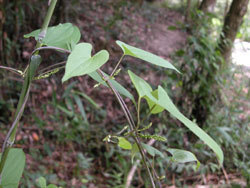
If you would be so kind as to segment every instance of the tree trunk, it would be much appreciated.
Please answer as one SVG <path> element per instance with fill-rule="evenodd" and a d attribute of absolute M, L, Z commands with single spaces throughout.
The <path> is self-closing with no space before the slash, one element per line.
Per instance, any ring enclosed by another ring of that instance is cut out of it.
<path fill-rule="evenodd" d="M 229 5 L 229 0 L 226 0 L 224 11 L 224 16 L 223 17 L 225 18 L 228 11 Z"/>
<path fill-rule="evenodd" d="M 4 1 L 2 0 L 0 0 L 0 58 L 2 66 L 4 63 L 4 51 L 3 53 L 4 47 L 4 28 L 3 30 L 4 26 L 3 28 L 5 21 L 5 14 L 4 5 Z"/>
<path fill-rule="evenodd" d="M 185 19 L 187 23 L 188 22 L 190 21 L 190 16 L 191 4 L 191 0 L 187 0 L 187 4 L 186 13 Z"/>
<path fill-rule="evenodd" d="M 230 9 L 225 18 L 224 24 L 222 32 L 220 36 L 219 45 L 219 49 L 224 59 L 226 63 L 230 58 L 231 56 L 231 52 L 233 44 L 234 41 L 238 30 L 242 22 L 244 15 L 246 14 L 249 1 L 250 0 L 233 0 L 233 2 L 231 4 Z"/>
<path fill-rule="evenodd" d="M 216 3 L 216 0 L 203 0 L 200 5 L 199 8 L 201 10 L 204 12 L 212 12 L 214 7 Z"/>

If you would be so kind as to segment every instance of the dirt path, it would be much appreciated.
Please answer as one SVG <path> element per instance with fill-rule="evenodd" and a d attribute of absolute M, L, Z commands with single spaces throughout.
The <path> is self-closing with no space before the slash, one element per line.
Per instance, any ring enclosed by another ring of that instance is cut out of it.
<path fill-rule="evenodd" d="M 163 21 L 163 23 L 160 19 L 159 22 L 153 24 L 151 29 L 147 36 L 151 36 L 146 39 L 146 45 L 149 51 L 150 51 L 161 56 L 168 57 L 177 50 L 184 46 L 186 42 L 187 34 L 179 29 L 170 30 L 169 27 L 175 26 L 174 27 L 178 28 L 176 24 L 178 22 L 183 22 L 183 16 L 176 12 L 169 11 L 165 13 L 167 14 L 167 20 Z"/>
<path fill-rule="evenodd" d="M 237 65 L 242 65 L 248 67 L 250 70 L 250 42 L 245 42 L 238 39 L 234 42 L 234 48 L 232 56 L 233 60 L 233 63 Z"/>
<path fill-rule="evenodd" d="M 138 20 L 138 24 L 145 28 L 137 33 L 138 37 L 142 42 L 141 47 L 142 48 L 149 51 L 153 53 L 164 57 L 167 58 L 177 50 L 184 46 L 186 42 L 187 36 L 185 32 L 180 29 L 178 29 L 178 27 L 177 23 L 183 23 L 184 19 L 184 17 L 179 13 L 175 11 L 171 11 L 163 8 L 159 8 L 159 15 L 155 22 L 151 23 L 144 17 Z"/>

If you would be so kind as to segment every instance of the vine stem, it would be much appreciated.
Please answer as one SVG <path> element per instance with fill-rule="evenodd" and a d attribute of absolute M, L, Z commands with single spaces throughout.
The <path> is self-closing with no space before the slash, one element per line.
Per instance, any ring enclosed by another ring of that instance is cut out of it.
<path fill-rule="evenodd" d="M 142 119 L 141 124 L 143 124 L 146 119 L 150 117 L 151 113 L 156 106 L 156 104 L 154 104 L 144 118 Z"/>
<path fill-rule="evenodd" d="M 125 188 L 129 188 L 132 182 L 133 178 L 135 172 L 137 167 L 139 164 L 141 160 L 139 159 L 137 159 L 135 163 L 133 165 L 129 172 L 127 177 L 126 180 Z M 147 145 L 151 145 L 150 146 L 154 144 L 155 140 L 153 139 L 151 139 L 147 144 Z M 144 150 L 145 152 L 145 149 Z"/>
<path fill-rule="evenodd" d="M 19 75 L 20 76 L 21 75 L 21 71 L 10 67 L 0 66 L 0 69 L 4 69 L 12 72 Z"/>
<path fill-rule="evenodd" d="M 9 151 L 11 148 L 15 140 L 16 131 L 18 126 L 19 121 L 22 115 L 29 96 L 31 82 L 37 69 L 38 69 L 40 63 L 36 66 L 32 66 L 32 68 L 28 65 L 26 69 L 27 69 L 27 73 L 25 75 L 25 81 L 23 85 L 21 94 L 19 99 L 18 104 L 15 115 L 15 119 L 11 127 L 8 132 L 3 144 L 2 149 L 2 156 L 0 164 L 0 186 L 1 184 L 2 178 L 2 174 L 6 160 L 8 156 Z M 57 0 L 52 0 L 51 2 L 43 23 L 35 49 L 42 47 L 42 40 L 46 35 L 47 29 L 53 13 L 57 2 Z M 39 50 L 35 51 L 35 55 L 39 55 Z M 29 62 L 32 63 L 32 61 Z"/>
<path fill-rule="evenodd" d="M 57 2 L 57 0 L 51 0 L 49 4 L 49 8 L 45 17 L 44 21 L 42 25 L 41 31 L 38 37 L 38 41 L 36 45 L 35 49 L 42 47 L 42 39 L 45 38 L 47 31 L 48 26 L 50 22 L 52 16 Z M 37 54 L 40 52 L 38 51 L 35 53 Z"/>
<path fill-rule="evenodd" d="M 100 69 L 98 69 L 97 72 L 103 79 L 107 84 L 108 86 L 112 91 L 116 97 L 124 113 L 129 124 L 130 130 L 132 131 L 136 129 L 136 127 L 131 114 L 127 107 L 127 106 L 124 101 L 120 95 L 113 86 L 109 79 L 108 79 Z M 138 137 L 136 130 L 135 133 L 132 137 L 133 137 L 138 147 L 140 153 L 142 157 L 142 160 L 146 168 L 150 178 L 151 183 L 153 188 L 156 188 L 153 176 L 147 163 L 147 161 L 145 153 L 139 139 L 139 135 Z"/>
<path fill-rule="evenodd" d="M 39 70 L 39 73 L 43 73 L 42 74 L 46 71 L 49 71 L 53 68 L 61 65 L 64 65 L 60 67 L 65 67 L 66 61 L 61 61 L 63 62 L 56 63 L 41 70 Z"/>
<path fill-rule="evenodd" d="M 35 49 L 32 53 L 33 54 L 34 54 L 38 51 L 50 49 L 53 50 L 55 50 L 67 53 L 71 53 L 71 51 L 61 48 L 52 46 L 47 46 L 45 47 L 39 47 Z"/>
<path fill-rule="evenodd" d="M 139 97 L 138 100 L 137 105 L 138 103 L 137 110 L 137 124 L 136 129 L 138 130 L 140 126 L 140 111 L 141 101 L 141 97 Z"/>
<path fill-rule="evenodd" d="M 124 56 L 124 53 L 122 56 L 115 67 L 110 75 L 110 77 L 114 76 L 115 73 L 122 61 Z"/>

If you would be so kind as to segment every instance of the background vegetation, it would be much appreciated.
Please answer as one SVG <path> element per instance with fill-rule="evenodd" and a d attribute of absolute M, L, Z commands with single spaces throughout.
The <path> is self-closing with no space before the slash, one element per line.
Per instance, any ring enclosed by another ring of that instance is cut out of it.
<path fill-rule="evenodd" d="M 153 85 L 162 84 L 167 88 L 172 99 L 182 112 L 195 121 L 221 145 L 225 156 L 224 168 L 220 168 L 213 153 L 190 133 L 178 122 L 170 118 L 167 113 L 152 116 L 155 132 L 167 137 L 167 143 L 155 143 L 154 147 L 163 150 L 170 146 L 174 148 L 183 148 L 193 152 L 201 162 L 199 170 L 195 172 L 195 163 L 177 164 L 166 159 L 154 158 L 155 169 L 167 177 L 162 180 L 163 185 L 181 187 L 199 185 L 209 185 L 221 187 L 248 187 L 250 182 L 249 115 L 250 102 L 249 104 L 250 68 L 236 65 L 226 62 L 227 66 L 220 68 L 219 62 L 224 62 L 218 46 L 225 15 L 229 9 L 231 1 L 217 1 L 211 13 L 198 9 L 198 1 L 191 1 L 189 14 L 187 7 L 189 1 L 142 1 L 110 0 L 102 1 L 88 0 L 84 1 L 78 0 L 66 1 L 60 0 L 58 4 L 51 25 L 66 22 L 74 23 L 81 29 L 82 41 L 91 43 L 94 47 L 94 53 L 104 48 L 116 57 L 122 53 L 114 42 L 118 39 L 150 51 L 168 59 L 182 71 L 181 75 L 153 67 L 138 66 L 132 63 L 125 64 L 132 59 L 126 58 L 122 68 L 124 71 L 131 68 L 145 77 Z M 122 187 L 126 183 L 128 174 L 132 167 L 129 153 L 103 141 L 104 137 L 112 132 L 119 132 L 126 123 L 122 113 L 112 94 L 109 90 L 103 87 L 94 88 L 95 83 L 87 77 L 74 78 L 66 84 L 61 84 L 62 71 L 48 79 L 40 80 L 34 82 L 28 104 L 16 140 L 16 147 L 22 147 L 26 154 L 26 167 L 20 187 L 35 187 L 34 183 L 41 176 L 45 177 L 48 182 L 64 187 Z M 0 27 L 1 40 L 0 51 L 1 65 L 23 70 L 26 66 L 34 45 L 34 40 L 23 39 L 23 35 L 39 28 L 47 8 L 47 3 L 43 1 L 31 0 L 15 0 L 10 2 L 1 1 L 0 12 L 2 16 Z M 0 142 L 1 144 L 12 121 L 22 84 L 22 80 L 11 73 L 1 70 L 0 75 Z M 150 183 L 145 170 L 142 166 L 138 165 L 131 187 L 149 187 Z M 237 34 L 237 38 L 244 41 L 250 41 L 250 15 L 249 10 Z M 43 54 L 47 61 L 44 68 L 66 58 L 58 54 L 54 55 L 47 52 Z M 110 60 L 110 66 L 114 66 L 117 59 Z M 123 85 L 130 79 L 119 80 Z M 146 105 L 142 114 L 147 114 Z"/>

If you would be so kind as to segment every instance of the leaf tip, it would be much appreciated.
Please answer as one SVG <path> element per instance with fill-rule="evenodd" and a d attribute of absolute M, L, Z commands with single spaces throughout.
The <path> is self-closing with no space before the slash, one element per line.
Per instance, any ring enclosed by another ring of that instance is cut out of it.
<path fill-rule="evenodd" d="M 62 83 L 66 82 L 69 78 L 64 75 L 62 79 Z"/>

